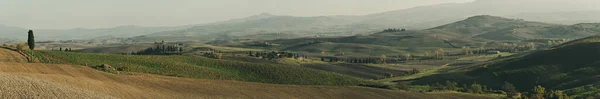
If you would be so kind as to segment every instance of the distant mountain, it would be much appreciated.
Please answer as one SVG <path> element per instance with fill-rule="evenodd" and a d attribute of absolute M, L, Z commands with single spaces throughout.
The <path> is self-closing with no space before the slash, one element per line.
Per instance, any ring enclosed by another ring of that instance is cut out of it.
<path fill-rule="evenodd" d="M 467 18 L 467 19 L 452 23 L 436 27 L 429 29 L 430 30 L 441 30 L 459 33 L 466 34 L 479 34 L 483 33 L 500 29 L 502 29 L 514 27 L 537 27 L 556 26 L 555 24 L 551 24 L 538 22 L 534 22 L 516 19 L 511 19 L 494 16 L 486 15 L 478 15 L 480 16 L 475 16 Z"/>
<path fill-rule="evenodd" d="M 110 28 L 90 29 L 80 28 L 60 30 L 62 29 L 33 29 L 35 36 L 37 40 L 76 40 L 95 39 L 99 39 L 108 37 L 112 38 L 114 37 L 123 38 L 127 38 L 136 36 L 149 34 L 162 31 L 174 30 L 183 29 L 191 26 L 167 27 L 152 27 L 130 26 L 120 26 L 118 27 Z M 1 39 L 18 39 L 22 40 L 26 39 L 28 29 L 16 27 L 4 26 L 0 25 L 0 35 L 2 35 Z"/>
<path fill-rule="evenodd" d="M 600 22 L 600 10 L 594 10 L 592 11 L 575 11 L 555 12 L 534 12 L 522 13 L 511 15 L 505 16 L 503 17 L 511 18 L 526 19 L 526 20 L 543 22 L 554 23 L 572 25 L 570 24 L 585 23 L 596 22 Z"/>
<path fill-rule="evenodd" d="M 352 35 L 360 33 L 366 33 L 382 29 L 378 26 L 370 25 L 353 24 L 357 20 L 354 20 L 350 17 L 329 17 L 325 16 L 315 17 L 304 17 L 282 16 L 275 16 L 268 14 L 260 14 L 262 15 L 253 16 L 245 18 L 203 25 L 196 26 L 189 28 L 180 30 L 160 32 L 138 37 L 135 39 L 150 40 L 202 40 L 207 41 L 225 39 L 254 39 L 263 40 L 280 39 L 301 37 L 314 36 L 335 36 Z"/>
<path fill-rule="evenodd" d="M 492 40 L 522 40 L 527 39 L 550 38 L 565 38 L 576 39 L 594 35 L 600 34 L 600 24 L 596 23 L 583 23 L 571 25 L 563 25 L 529 21 L 521 19 L 512 19 L 486 15 L 481 15 L 470 17 L 464 20 L 440 26 L 425 30 L 423 31 L 428 31 L 435 32 L 438 34 L 445 34 L 459 36 L 463 38 L 478 38 Z"/>
<path fill-rule="evenodd" d="M 434 48 L 459 48 L 463 46 L 480 47 L 484 45 L 490 47 L 493 46 L 502 46 L 496 41 L 505 42 L 518 42 L 523 43 L 522 40 L 535 39 L 565 39 L 575 39 L 600 34 L 600 23 L 584 23 L 572 25 L 565 25 L 528 21 L 520 19 L 512 19 L 495 16 L 485 15 L 480 15 L 469 17 L 460 21 L 423 30 L 410 30 L 394 32 L 377 32 L 370 34 L 358 35 L 343 37 L 308 37 L 292 39 L 288 39 L 270 40 L 258 42 L 249 42 L 237 45 L 253 45 L 253 43 L 261 43 L 266 42 L 279 45 L 280 50 L 291 51 L 318 52 L 323 49 L 328 50 L 332 50 L 335 52 L 348 52 L 359 53 L 365 51 L 349 50 L 350 49 L 372 49 L 376 51 L 395 53 L 403 52 L 420 53 L 431 50 Z M 419 48 L 430 48 L 428 49 L 417 49 Z M 236 42 L 228 42 L 234 44 Z"/>
<path fill-rule="evenodd" d="M 591 12 L 600 11 L 600 8 L 594 6 L 600 4 L 600 2 L 593 0 L 569 0 L 571 1 L 563 0 L 477 0 L 477 1 L 465 3 L 450 3 L 435 5 L 418 7 L 374 14 L 364 16 L 362 23 L 379 24 L 387 26 L 400 27 L 419 29 L 429 28 L 460 20 L 466 17 L 477 15 L 489 15 L 507 17 L 544 22 L 579 22 L 585 20 L 586 22 L 600 20 L 600 17 L 584 17 L 587 16 L 598 16 L 600 14 Z M 578 17 L 556 17 L 557 15 L 564 14 L 570 14 L 576 12 Z"/>
<path fill-rule="evenodd" d="M 465 3 L 450 3 L 412 8 L 366 15 L 358 16 L 330 16 L 308 17 L 278 16 L 265 13 L 245 18 L 198 26 L 182 30 L 161 32 L 148 35 L 136 39 L 149 40 L 167 39 L 176 40 L 202 40 L 206 41 L 232 39 L 281 39 L 314 36 L 334 36 L 370 33 L 386 28 L 404 28 L 413 30 L 418 29 L 426 29 L 458 21 L 470 16 L 481 15 L 489 15 L 513 18 L 506 21 L 520 22 L 518 19 L 531 20 L 543 22 L 552 22 L 573 24 L 573 22 L 592 22 L 600 20 L 600 17 L 583 17 L 586 16 L 600 16 L 600 14 L 592 13 L 600 10 L 600 8 L 593 7 L 600 3 L 593 0 L 578 0 L 574 1 L 556 0 L 477 0 L 477 1 Z M 551 24 L 538 23 L 528 23 L 526 21 L 523 25 L 537 25 L 546 26 Z M 475 32 L 482 32 L 477 30 L 468 30 L 466 31 Z M 515 25 L 509 22 L 505 24 Z"/>
<path fill-rule="evenodd" d="M 3 35 L 0 38 L 2 40 L 15 40 L 19 34 L 17 33 L 21 33 L 21 35 L 25 36 L 21 38 L 26 38 L 27 34 L 27 30 L 22 28 L 8 26 L 4 25 L 0 25 L 0 35 Z"/>

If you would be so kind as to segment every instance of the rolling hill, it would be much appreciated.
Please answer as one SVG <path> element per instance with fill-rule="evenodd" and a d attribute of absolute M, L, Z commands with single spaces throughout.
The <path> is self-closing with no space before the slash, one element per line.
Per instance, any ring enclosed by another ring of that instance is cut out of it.
<path fill-rule="evenodd" d="M 13 51 L 10 51 L 2 48 L 0 51 L 0 69 L 0 87 L 3 91 L 0 92 L 0 96 L 7 98 L 102 98 L 106 99 L 121 98 L 337 98 L 354 99 L 375 98 L 384 99 L 388 98 L 433 99 L 445 98 L 452 99 L 494 99 L 491 97 L 480 96 L 465 94 L 438 94 L 420 93 L 401 91 L 349 86 L 313 86 L 281 85 L 246 82 L 223 80 L 195 79 L 163 76 L 132 72 L 123 72 L 119 74 L 113 74 L 96 70 L 86 66 L 57 64 L 24 63 L 25 57 Z"/>
<path fill-rule="evenodd" d="M 596 20 L 600 20 L 596 17 L 575 17 L 571 15 L 558 15 L 574 13 L 580 16 L 598 16 L 594 11 L 600 11 L 598 8 L 587 6 L 571 6 L 574 5 L 592 5 L 598 3 L 591 0 L 568 1 L 558 0 L 512 0 L 508 2 L 497 0 L 476 0 L 478 1 L 463 3 L 451 3 L 427 6 L 423 6 L 400 10 L 377 13 L 367 15 L 347 16 L 326 16 L 304 17 L 282 16 L 264 14 L 228 21 L 202 25 L 180 30 L 159 32 L 138 37 L 136 39 L 149 41 L 162 39 L 173 40 L 200 40 L 204 41 L 221 40 L 244 39 L 268 40 L 320 36 L 345 36 L 359 34 L 370 34 L 385 28 L 404 28 L 412 30 L 421 29 L 426 29 L 458 21 L 470 16 L 479 15 L 490 15 L 514 18 L 516 19 L 533 20 L 543 22 L 555 22 L 573 24 L 576 22 L 588 22 Z M 536 22 L 519 22 L 520 20 L 511 20 L 499 19 L 497 26 L 510 26 L 514 25 L 531 26 L 548 26 L 553 24 L 548 24 Z M 481 31 L 464 29 L 459 32 L 479 32 Z M 514 23 L 524 23 L 522 24 L 512 24 Z M 504 25 L 500 23 L 505 21 Z M 487 31 L 485 28 L 480 28 Z M 537 5 L 535 7 L 530 5 Z"/>
<path fill-rule="evenodd" d="M 261 16 L 270 16 L 272 17 L 258 18 L 253 18 L 258 16 L 256 16 L 240 19 L 246 21 L 225 22 L 221 22 L 209 25 L 205 25 L 197 26 L 181 30 L 160 32 L 134 38 L 136 39 L 149 40 L 160 40 L 160 39 L 180 41 L 185 40 L 198 40 L 207 41 L 215 40 L 246 39 L 269 40 L 277 39 L 303 37 L 320 35 L 321 36 L 331 36 L 352 35 L 360 33 L 367 33 L 380 28 L 371 25 L 351 24 L 356 20 L 323 16 L 317 17 L 304 17 L 282 16 L 275 16 L 267 14 L 260 15 Z"/>
<path fill-rule="evenodd" d="M 140 41 L 173 40 L 199 40 L 204 41 L 238 39 L 251 39 L 266 40 L 303 37 L 320 36 L 331 36 L 350 35 L 370 33 L 386 28 L 404 28 L 412 30 L 421 29 L 426 29 L 461 20 L 466 17 L 477 15 L 490 15 L 545 22 L 554 22 L 566 24 L 574 24 L 578 22 L 592 22 L 600 20 L 596 17 L 600 15 L 594 12 L 600 11 L 600 9 L 592 6 L 599 4 L 591 0 L 579 0 L 575 1 L 553 0 L 513 0 L 509 1 L 497 0 L 477 0 L 473 2 L 461 3 L 451 3 L 417 7 L 406 9 L 371 14 L 367 15 L 345 16 L 326 16 L 304 17 L 283 16 L 273 15 L 265 13 L 244 18 L 212 23 L 169 27 L 154 27 L 122 26 L 113 28 L 97 29 L 88 29 L 80 28 L 64 30 L 34 29 L 41 39 L 50 40 L 83 39 L 87 39 L 104 36 L 123 37 L 128 37 L 139 36 L 133 38 Z M 24 38 L 19 33 L 26 30 L 23 28 L 4 26 L 0 26 L 0 34 L 7 35 L 4 39 Z"/>
<path fill-rule="evenodd" d="M 421 84 L 445 81 L 445 80 L 456 81 L 467 83 L 477 82 L 488 86 L 492 88 L 500 88 L 504 82 L 508 82 L 514 84 L 517 89 L 523 92 L 528 91 L 536 85 L 540 85 L 551 89 L 560 90 L 567 90 L 567 93 L 579 98 L 596 95 L 594 94 L 599 92 L 596 90 L 587 90 L 584 88 L 592 87 L 596 87 L 600 85 L 598 78 L 600 74 L 598 64 L 598 60 L 600 57 L 599 36 L 593 36 L 578 40 L 577 40 L 561 45 L 549 50 L 544 50 L 535 52 L 519 57 L 511 58 L 504 60 L 481 65 L 477 65 L 469 68 L 463 72 L 453 72 L 435 75 L 416 80 L 414 83 Z"/>
<path fill-rule="evenodd" d="M 477 47 L 482 46 L 484 42 L 493 42 L 493 40 L 520 41 L 521 40 L 535 38 L 569 38 L 584 37 L 593 34 L 600 34 L 595 32 L 586 34 L 580 30 L 572 29 L 573 33 L 560 32 L 555 29 L 561 27 L 576 27 L 570 26 L 527 21 L 515 19 L 511 19 L 494 16 L 484 15 L 477 16 L 469 17 L 464 20 L 424 30 L 411 30 L 392 32 L 381 32 L 365 35 L 357 35 L 345 37 L 310 37 L 291 39 L 282 39 L 265 41 L 265 42 L 282 45 L 278 47 L 280 50 L 289 51 L 296 51 L 314 53 L 324 50 L 330 52 L 341 52 L 356 53 L 373 52 L 377 54 L 404 53 L 420 53 L 429 52 L 438 48 L 458 48 L 465 46 Z M 523 27 L 517 32 L 503 32 L 503 30 L 513 29 L 513 28 Z M 596 28 L 591 25 L 586 25 L 592 30 Z M 528 32 L 524 30 L 532 30 L 536 29 L 539 31 Z M 548 34 L 547 31 L 555 31 Z M 582 35 L 574 35 L 575 32 Z M 561 33 L 566 35 L 556 35 Z M 257 42 L 248 42 L 252 44 Z"/>
<path fill-rule="evenodd" d="M 292 66 L 287 66 L 275 64 L 263 64 L 246 62 L 231 60 L 220 60 L 202 57 L 190 56 L 163 56 L 141 55 L 127 55 L 105 54 L 78 53 L 54 51 L 36 51 L 34 55 L 42 62 L 47 63 L 51 63 L 68 64 L 90 66 L 96 66 L 104 64 L 109 64 L 122 71 L 146 73 L 169 76 L 206 79 L 231 80 L 280 84 L 309 85 L 319 85 L 340 86 L 366 84 L 374 84 L 372 82 L 348 76 L 332 73 Z"/>

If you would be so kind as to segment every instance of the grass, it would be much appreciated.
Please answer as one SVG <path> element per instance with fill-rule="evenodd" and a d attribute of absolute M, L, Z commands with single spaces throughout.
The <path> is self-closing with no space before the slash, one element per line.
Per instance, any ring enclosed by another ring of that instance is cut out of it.
<path fill-rule="evenodd" d="M 172 76 L 192 78 L 230 80 L 282 84 L 307 85 L 326 85 L 341 86 L 348 85 L 371 84 L 375 83 L 356 78 L 333 73 L 326 72 L 291 66 L 285 66 L 269 64 L 263 64 L 234 61 L 225 60 L 221 61 L 204 57 L 186 56 L 148 56 L 126 55 L 99 54 L 64 52 L 52 51 L 36 51 L 35 54 L 38 59 L 45 63 L 71 64 L 91 66 L 95 65 L 108 64 L 116 68 L 129 72 L 137 72 L 154 74 Z"/>
<path fill-rule="evenodd" d="M 245 51 L 243 52 L 250 51 L 266 51 L 262 49 L 243 48 L 235 47 L 216 46 L 205 44 L 190 44 L 189 47 L 196 48 L 208 48 L 217 50 L 222 51 L 230 52 L 234 52 Z"/>
<path fill-rule="evenodd" d="M 451 67 L 447 65 L 449 64 L 447 64 L 437 67 L 422 71 L 422 72 L 415 74 L 407 76 L 402 76 L 390 78 L 385 79 L 377 80 L 377 82 L 380 82 L 388 84 L 392 82 L 392 81 L 403 80 L 410 80 L 424 77 L 441 73 L 442 71 L 443 73 L 442 69 L 449 68 Z"/>
<path fill-rule="evenodd" d="M 478 56 L 462 57 L 456 60 L 465 60 L 480 61 L 487 61 L 498 57 L 498 55 L 505 56 L 509 56 L 514 54 L 510 53 L 503 52 L 499 54 L 490 54 L 479 56 Z"/>
<path fill-rule="evenodd" d="M 476 94 L 468 93 L 453 91 L 438 91 L 434 92 L 428 92 L 428 94 L 437 95 L 450 94 L 454 97 L 459 96 L 474 96 L 489 97 L 502 99 L 506 99 L 507 98 L 506 95 L 502 94 L 495 94 L 491 93 L 483 94 Z"/>
<path fill-rule="evenodd" d="M 599 68 L 600 49 L 598 37 L 590 37 L 587 38 L 567 43 L 549 50 L 542 50 L 518 57 L 499 60 L 489 63 L 474 66 L 470 66 L 471 70 L 466 71 L 442 73 L 433 75 L 412 81 L 412 84 L 429 84 L 437 82 L 450 81 L 455 81 L 459 83 L 469 83 L 476 82 L 488 86 L 487 88 L 500 89 L 505 81 L 511 83 L 516 87 L 516 89 L 522 92 L 528 92 L 535 86 L 540 85 L 547 88 L 547 90 L 563 90 L 574 98 L 584 98 L 588 96 L 594 95 L 593 92 L 596 92 L 598 88 L 587 88 L 582 89 L 582 86 L 596 86 L 600 85 L 598 82 L 600 77 L 600 66 Z"/>

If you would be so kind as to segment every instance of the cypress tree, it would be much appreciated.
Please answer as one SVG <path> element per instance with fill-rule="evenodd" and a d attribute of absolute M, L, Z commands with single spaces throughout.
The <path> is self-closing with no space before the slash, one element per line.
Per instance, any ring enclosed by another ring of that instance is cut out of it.
<path fill-rule="evenodd" d="M 34 31 L 30 30 L 28 32 L 28 45 L 30 49 L 30 50 L 34 50 L 35 46 L 35 42 L 33 32 Z"/>

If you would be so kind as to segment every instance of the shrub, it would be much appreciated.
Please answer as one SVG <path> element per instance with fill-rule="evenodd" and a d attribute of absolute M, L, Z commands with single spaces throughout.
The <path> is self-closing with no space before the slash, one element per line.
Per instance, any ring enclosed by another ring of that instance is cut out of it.
<path fill-rule="evenodd" d="M 397 88 L 401 90 L 409 90 L 409 86 L 410 87 L 408 83 L 406 82 L 399 82 L 394 86 Z"/>

